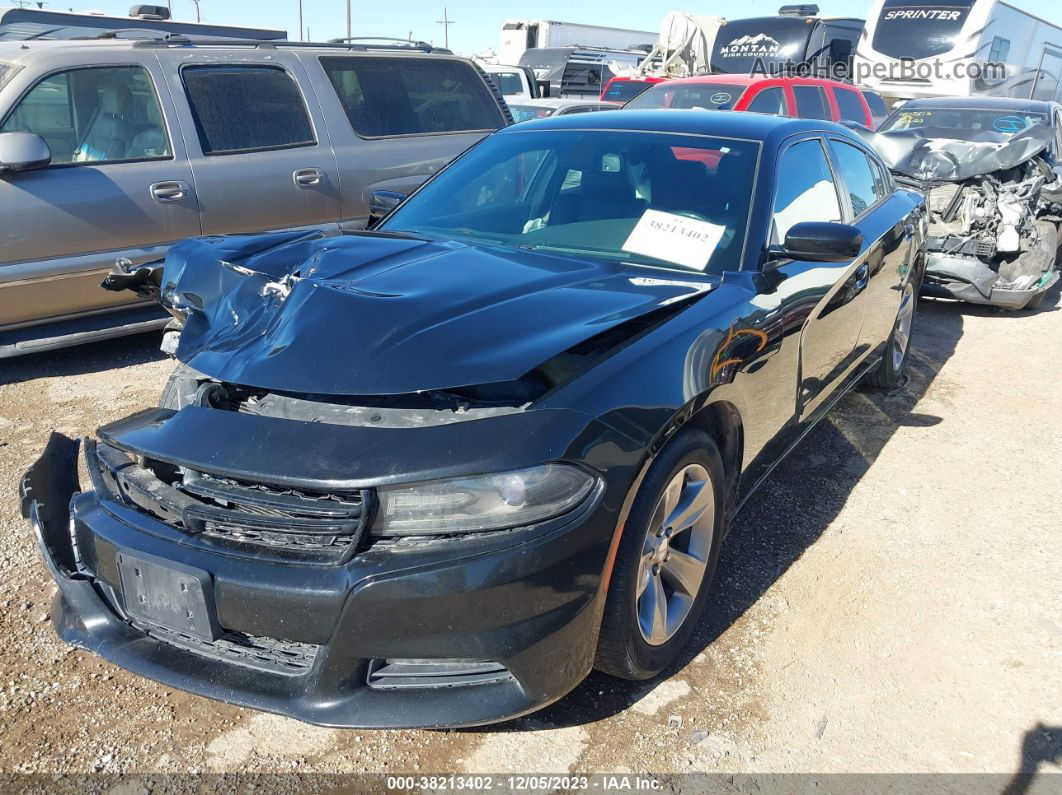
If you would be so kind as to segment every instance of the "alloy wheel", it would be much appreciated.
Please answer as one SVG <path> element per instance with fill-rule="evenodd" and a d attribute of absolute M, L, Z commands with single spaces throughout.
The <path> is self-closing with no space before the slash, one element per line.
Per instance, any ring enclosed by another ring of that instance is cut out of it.
<path fill-rule="evenodd" d="M 712 545 L 715 523 L 715 491 L 707 470 L 699 464 L 690 464 L 675 474 L 659 499 L 643 541 L 638 569 L 636 603 L 637 620 L 642 637 L 650 645 L 657 646 L 665 643 L 677 633 L 690 613 L 704 578 Z"/>
<path fill-rule="evenodd" d="M 909 343 L 913 320 L 916 299 L 913 283 L 909 280 L 904 288 L 894 330 L 892 353 L 892 360 L 893 370 L 898 372 L 902 366 Z"/>

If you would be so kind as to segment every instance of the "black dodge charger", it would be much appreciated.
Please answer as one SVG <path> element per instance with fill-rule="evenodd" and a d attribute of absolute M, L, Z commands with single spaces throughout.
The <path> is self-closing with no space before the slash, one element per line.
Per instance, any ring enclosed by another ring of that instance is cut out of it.
<path fill-rule="evenodd" d="M 594 668 L 628 680 L 651 678 L 675 659 L 711 602 L 710 589 L 727 524 L 773 467 L 846 391 L 861 383 L 888 389 L 902 384 L 922 270 L 923 199 L 894 185 L 878 157 L 851 132 L 832 123 L 733 113 L 623 111 L 529 122 L 491 134 L 393 209 L 371 230 L 330 237 L 302 232 L 202 238 L 176 245 L 162 264 L 115 273 L 108 283 L 157 297 L 181 326 L 167 341 L 179 363 L 159 405 L 105 426 L 83 443 L 55 434 L 22 483 L 23 508 L 59 588 L 52 619 L 62 638 L 148 677 L 198 694 L 326 725 L 375 727 L 471 725 L 527 714 L 567 694 Z M 78 482 L 78 447 L 91 481 Z"/>

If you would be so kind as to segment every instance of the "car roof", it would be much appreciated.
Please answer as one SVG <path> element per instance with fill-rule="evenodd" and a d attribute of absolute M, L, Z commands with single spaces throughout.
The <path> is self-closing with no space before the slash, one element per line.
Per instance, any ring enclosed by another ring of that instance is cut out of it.
<path fill-rule="evenodd" d="M 632 109 L 606 113 L 576 114 L 526 121 L 514 126 L 501 129 L 494 135 L 517 134 L 534 130 L 566 130 L 570 129 L 631 131 L 705 135 L 756 140 L 779 139 L 803 132 L 824 132 L 837 133 L 859 140 L 857 136 L 844 126 L 828 121 L 784 117 L 755 113 L 737 113 L 728 111 Z"/>
<path fill-rule="evenodd" d="M 668 85 L 719 83 L 748 86 L 766 81 L 770 81 L 781 84 L 830 86 L 857 89 L 853 84 L 831 79 L 806 77 L 716 73 L 676 79 L 667 81 Z"/>
<path fill-rule="evenodd" d="M 923 98 L 910 100 L 904 103 L 896 110 L 901 111 L 912 108 L 939 108 L 974 109 L 1024 111 L 1047 113 L 1053 108 L 1062 107 L 1057 103 L 1049 101 L 1006 97 L 971 96 L 964 97 Z"/>

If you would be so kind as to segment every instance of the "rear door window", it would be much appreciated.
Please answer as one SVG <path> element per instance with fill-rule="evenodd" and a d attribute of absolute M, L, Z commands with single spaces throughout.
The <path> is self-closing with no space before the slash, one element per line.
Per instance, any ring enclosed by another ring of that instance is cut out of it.
<path fill-rule="evenodd" d="M 802 85 L 794 85 L 793 90 L 797 108 L 797 115 L 802 118 L 810 119 L 831 120 L 831 114 L 822 88 L 818 86 Z"/>
<path fill-rule="evenodd" d="M 837 88 L 833 91 L 837 103 L 841 120 L 853 121 L 865 126 L 867 120 L 861 95 L 855 90 Z"/>
<path fill-rule="evenodd" d="M 787 108 L 784 90 L 778 86 L 761 90 L 752 100 L 747 108 L 748 111 L 783 116 L 787 115 Z"/>
<path fill-rule="evenodd" d="M 187 66 L 181 74 L 204 155 L 219 155 L 312 145 L 316 143 L 312 126 L 301 92 L 292 77 L 283 68 L 270 66 L 241 65 L 237 66 Z"/>
<path fill-rule="evenodd" d="M 506 124 L 500 108 L 487 86 L 473 67 L 462 61 L 438 58 L 320 56 L 320 61 L 343 107 L 351 126 L 358 135 L 366 138 L 456 132 L 494 130 Z"/>
<path fill-rule="evenodd" d="M 831 139 L 829 145 L 831 152 L 848 192 L 854 215 L 858 216 L 865 212 L 886 195 L 880 172 L 863 151 L 847 143 Z"/>
<path fill-rule="evenodd" d="M 780 158 L 777 174 L 773 218 L 772 243 L 783 243 L 786 234 L 795 224 L 805 222 L 839 222 L 842 216 L 832 171 L 819 138 L 796 143 L 787 149 Z"/>

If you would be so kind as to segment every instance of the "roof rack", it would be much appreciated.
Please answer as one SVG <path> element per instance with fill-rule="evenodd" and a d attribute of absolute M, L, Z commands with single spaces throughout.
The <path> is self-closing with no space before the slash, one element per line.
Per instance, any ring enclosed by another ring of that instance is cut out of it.
<path fill-rule="evenodd" d="M 241 38 L 228 38 L 189 36 L 177 33 L 160 36 L 139 38 L 133 41 L 135 47 L 201 46 L 242 47 L 263 49 L 290 48 L 323 48 L 353 51 L 370 51 L 379 50 L 402 51 L 416 50 L 427 53 L 453 54 L 450 49 L 435 47 L 429 43 L 383 37 L 366 37 L 350 41 L 306 42 L 299 42 L 284 40 L 264 40 Z M 360 41 L 381 41 L 404 42 L 400 44 L 367 44 Z"/>

